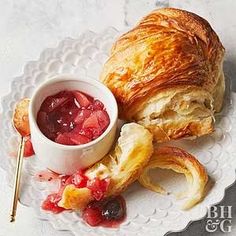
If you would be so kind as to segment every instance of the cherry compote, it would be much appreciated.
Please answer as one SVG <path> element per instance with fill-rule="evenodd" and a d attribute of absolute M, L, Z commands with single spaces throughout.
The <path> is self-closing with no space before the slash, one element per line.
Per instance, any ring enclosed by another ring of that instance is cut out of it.
<path fill-rule="evenodd" d="M 95 200 L 88 204 L 83 211 L 82 216 L 87 223 L 92 226 L 98 226 L 100 225 L 106 227 L 118 227 L 120 223 L 122 223 L 126 216 L 126 206 L 125 201 L 122 196 L 118 196 L 106 198 L 104 198 L 105 194 L 108 189 L 111 180 L 107 178 L 103 179 L 96 178 L 92 179 L 88 179 L 88 177 L 84 175 L 84 171 L 78 171 L 71 176 L 67 175 L 55 176 L 55 180 L 56 179 L 60 178 L 60 188 L 58 192 L 50 194 L 44 201 L 42 205 L 42 209 L 49 211 L 56 214 L 66 210 L 58 205 L 58 204 L 62 197 L 63 192 L 66 186 L 73 184 L 77 188 L 87 188 L 91 190 L 92 195 Z M 40 176 L 40 181 L 49 181 L 49 179 L 53 178 L 55 174 L 52 172 L 50 176 L 48 172 L 45 173 L 41 172 L 37 175 Z"/>
<path fill-rule="evenodd" d="M 89 225 L 94 226 L 98 226 L 100 225 L 106 227 L 118 227 L 120 223 L 122 223 L 126 216 L 126 206 L 125 201 L 122 196 L 117 196 L 115 197 L 108 198 L 100 201 L 94 201 L 88 204 L 88 205 L 84 210 L 82 216 L 83 218 Z"/>
<path fill-rule="evenodd" d="M 61 208 L 57 205 L 61 198 L 64 190 L 67 185 L 73 185 L 77 188 L 87 188 L 90 190 L 93 197 L 96 201 L 103 199 L 106 192 L 110 183 L 110 179 L 107 178 L 103 179 L 96 178 L 92 179 L 88 179 L 88 178 L 85 174 L 84 176 L 84 171 L 80 170 L 81 171 L 78 171 L 72 175 L 63 175 L 59 176 L 52 172 L 48 171 L 42 171 L 38 173 L 36 177 L 38 181 L 51 181 L 60 179 L 60 187 L 58 191 L 58 192 L 48 195 L 47 199 L 43 202 L 42 209 L 56 213 L 62 212 L 63 208 Z"/>
<path fill-rule="evenodd" d="M 78 145 L 87 143 L 99 137 L 107 128 L 110 122 L 110 119 L 106 110 L 102 102 L 86 94 L 76 90 L 72 91 L 62 91 L 54 95 L 47 97 L 43 102 L 37 115 L 37 123 L 42 133 L 51 140 L 61 144 L 68 145 Z"/>

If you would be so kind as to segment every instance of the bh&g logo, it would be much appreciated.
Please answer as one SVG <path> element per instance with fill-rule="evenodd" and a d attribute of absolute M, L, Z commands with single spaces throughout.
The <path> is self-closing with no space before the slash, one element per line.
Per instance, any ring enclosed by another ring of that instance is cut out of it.
<path fill-rule="evenodd" d="M 216 207 L 218 206 L 211 206 L 213 207 L 209 208 L 207 215 L 207 219 L 208 219 L 205 227 L 207 232 L 214 232 L 218 230 L 219 228 L 223 233 L 231 232 L 232 225 L 231 227 L 232 219 L 232 206 L 222 206 Z"/>

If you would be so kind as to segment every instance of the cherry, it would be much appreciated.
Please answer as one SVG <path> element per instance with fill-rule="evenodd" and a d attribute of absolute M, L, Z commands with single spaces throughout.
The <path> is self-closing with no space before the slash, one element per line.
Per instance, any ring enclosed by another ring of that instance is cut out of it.
<path fill-rule="evenodd" d="M 94 201 L 88 204 L 86 208 L 84 210 L 82 216 L 85 221 L 90 225 L 92 226 L 96 226 L 101 225 L 107 227 L 115 227 L 119 225 L 125 217 L 126 213 L 125 201 L 124 200 L 121 196 L 115 196 L 117 197 L 108 198 L 101 201 Z"/>
<path fill-rule="evenodd" d="M 118 220 L 124 217 L 125 213 L 124 209 L 123 204 L 119 198 L 110 198 L 103 207 L 102 211 L 102 215 L 105 219 L 110 220 Z"/>

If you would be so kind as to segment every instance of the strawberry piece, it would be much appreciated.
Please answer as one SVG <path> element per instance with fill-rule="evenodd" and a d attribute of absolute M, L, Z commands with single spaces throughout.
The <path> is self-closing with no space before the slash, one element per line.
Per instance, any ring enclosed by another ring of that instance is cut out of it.
<path fill-rule="evenodd" d="M 94 114 L 96 115 L 99 125 L 101 129 L 101 130 L 105 130 L 108 126 L 110 122 L 110 119 L 106 111 L 102 110 L 97 110 L 99 111 L 95 111 Z"/>
<path fill-rule="evenodd" d="M 42 205 L 42 209 L 47 210 L 45 211 L 50 211 L 56 214 L 61 212 L 65 210 L 64 208 L 58 206 L 58 202 L 61 200 L 61 196 L 59 194 L 55 193 L 49 195 L 48 196 L 45 201 L 44 201 Z"/>
<path fill-rule="evenodd" d="M 84 94 L 81 92 L 77 91 L 73 91 L 73 94 L 75 97 L 81 108 L 82 107 L 88 107 L 91 103 L 90 99 L 89 101 L 89 96 Z"/>
<path fill-rule="evenodd" d="M 100 128 L 97 117 L 93 112 L 84 122 L 83 124 L 83 128 L 93 128 L 100 129 Z"/>
<path fill-rule="evenodd" d="M 83 135 L 87 137 L 92 140 L 93 138 L 93 132 L 89 129 L 81 129 L 79 133 L 82 135 Z"/>
<path fill-rule="evenodd" d="M 23 153 L 24 157 L 29 157 L 35 154 L 33 148 L 32 143 L 30 139 L 30 138 L 26 140 L 24 150 L 24 155 Z"/>
<path fill-rule="evenodd" d="M 81 124 L 77 124 L 75 127 L 70 133 L 73 134 L 77 135 L 78 134 L 84 136 L 85 136 L 91 140 L 92 140 L 93 136 L 93 133 L 91 129 L 89 128 L 84 129 Z"/>
<path fill-rule="evenodd" d="M 93 105 L 93 109 L 96 110 L 103 110 L 104 106 L 104 104 L 100 101 L 96 99 L 95 101 L 94 99 Z"/>
<path fill-rule="evenodd" d="M 68 133 L 63 133 L 65 134 L 60 134 L 56 137 L 55 142 L 60 144 L 69 145 L 75 145 L 76 143 L 71 140 L 71 138 L 66 134 Z"/>
<path fill-rule="evenodd" d="M 83 135 L 78 134 L 78 133 L 73 132 L 69 132 L 67 133 L 59 134 L 55 140 L 55 142 L 66 145 L 78 145 L 87 143 L 91 141 L 91 139 Z"/>
<path fill-rule="evenodd" d="M 102 133 L 101 127 L 100 127 L 97 116 L 94 111 L 94 113 L 91 114 L 90 117 L 85 120 L 83 124 L 83 130 L 87 130 L 86 129 L 90 130 L 91 133 L 92 131 L 92 136 L 93 136 L 92 138 L 93 140 L 100 136 Z"/>
<path fill-rule="evenodd" d="M 74 121 L 76 124 L 80 124 L 84 122 L 84 120 L 90 116 L 92 112 L 91 110 L 83 109 L 84 110 L 80 110 L 74 120 Z"/>
<path fill-rule="evenodd" d="M 87 182 L 88 180 L 87 176 L 83 175 L 81 172 L 81 171 L 76 172 L 78 173 L 73 174 L 71 181 L 73 185 L 74 184 L 77 188 L 82 188 L 87 186 Z"/>
<path fill-rule="evenodd" d="M 87 137 L 79 134 L 78 134 L 71 132 L 66 134 L 68 135 L 68 136 L 73 143 L 77 145 L 83 144 L 87 143 L 91 141 L 92 140 Z"/>
<path fill-rule="evenodd" d="M 88 181 L 87 184 L 87 188 L 91 190 L 92 192 L 93 197 L 98 201 L 102 199 L 104 196 L 104 195 L 108 188 L 110 181 L 110 179 L 106 179 L 100 180 L 99 178 L 95 178 L 93 179 Z"/>
<path fill-rule="evenodd" d="M 83 171 L 80 170 L 78 171 L 72 175 L 71 176 L 67 175 L 63 175 L 60 177 L 61 181 L 60 188 L 58 194 L 61 195 L 62 195 L 64 190 L 66 186 L 72 184 L 76 186 L 74 187 L 81 188 L 85 187 L 87 186 L 87 182 L 88 180 L 87 176 L 85 176 Z"/>

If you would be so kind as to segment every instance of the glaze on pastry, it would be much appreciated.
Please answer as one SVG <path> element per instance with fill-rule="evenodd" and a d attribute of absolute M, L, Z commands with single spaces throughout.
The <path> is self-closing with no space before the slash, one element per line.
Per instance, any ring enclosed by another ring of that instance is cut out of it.
<path fill-rule="evenodd" d="M 160 168 L 163 169 L 170 169 L 178 173 L 181 173 L 185 175 L 188 185 L 188 190 L 185 192 L 177 194 L 178 198 L 188 197 L 183 206 L 183 209 L 186 210 L 191 208 L 204 198 L 205 191 L 205 187 L 208 180 L 208 176 L 206 170 L 196 158 L 182 149 L 175 147 L 161 147 L 154 149 L 154 152 L 148 164 L 144 169 L 142 173 L 139 178 L 139 181 L 144 187 L 156 192 L 163 194 L 166 194 L 166 190 L 157 183 L 152 182 L 149 172 L 152 169 Z"/>
<path fill-rule="evenodd" d="M 152 136 L 150 132 L 142 126 L 134 123 L 130 123 L 124 125 L 121 130 L 121 133 L 116 145 L 111 152 L 100 161 L 86 171 L 85 174 L 88 178 L 90 180 L 97 178 L 101 179 L 109 179 L 109 185 L 104 197 L 107 197 L 117 195 L 124 191 L 131 183 L 138 179 L 145 166 L 148 162 L 153 150 L 152 140 Z M 62 198 L 58 205 L 66 209 L 83 209 L 90 201 L 94 200 L 91 192 L 86 188 L 77 188 L 73 185 L 67 185 L 63 192 Z"/>
<path fill-rule="evenodd" d="M 100 78 L 102 82 L 110 88 L 118 101 L 120 118 L 135 121 L 149 129 L 153 134 L 155 139 L 159 142 L 175 139 L 201 136 L 212 132 L 214 128 L 214 112 L 219 112 L 222 106 L 225 87 L 224 76 L 222 68 L 224 49 L 217 35 L 213 30 L 207 21 L 195 14 L 182 10 L 170 8 L 162 8 L 154 11 L 142 19 L 136 27 L 123 35 L 114 43 L 108 60 L 105 64 Z"/>

